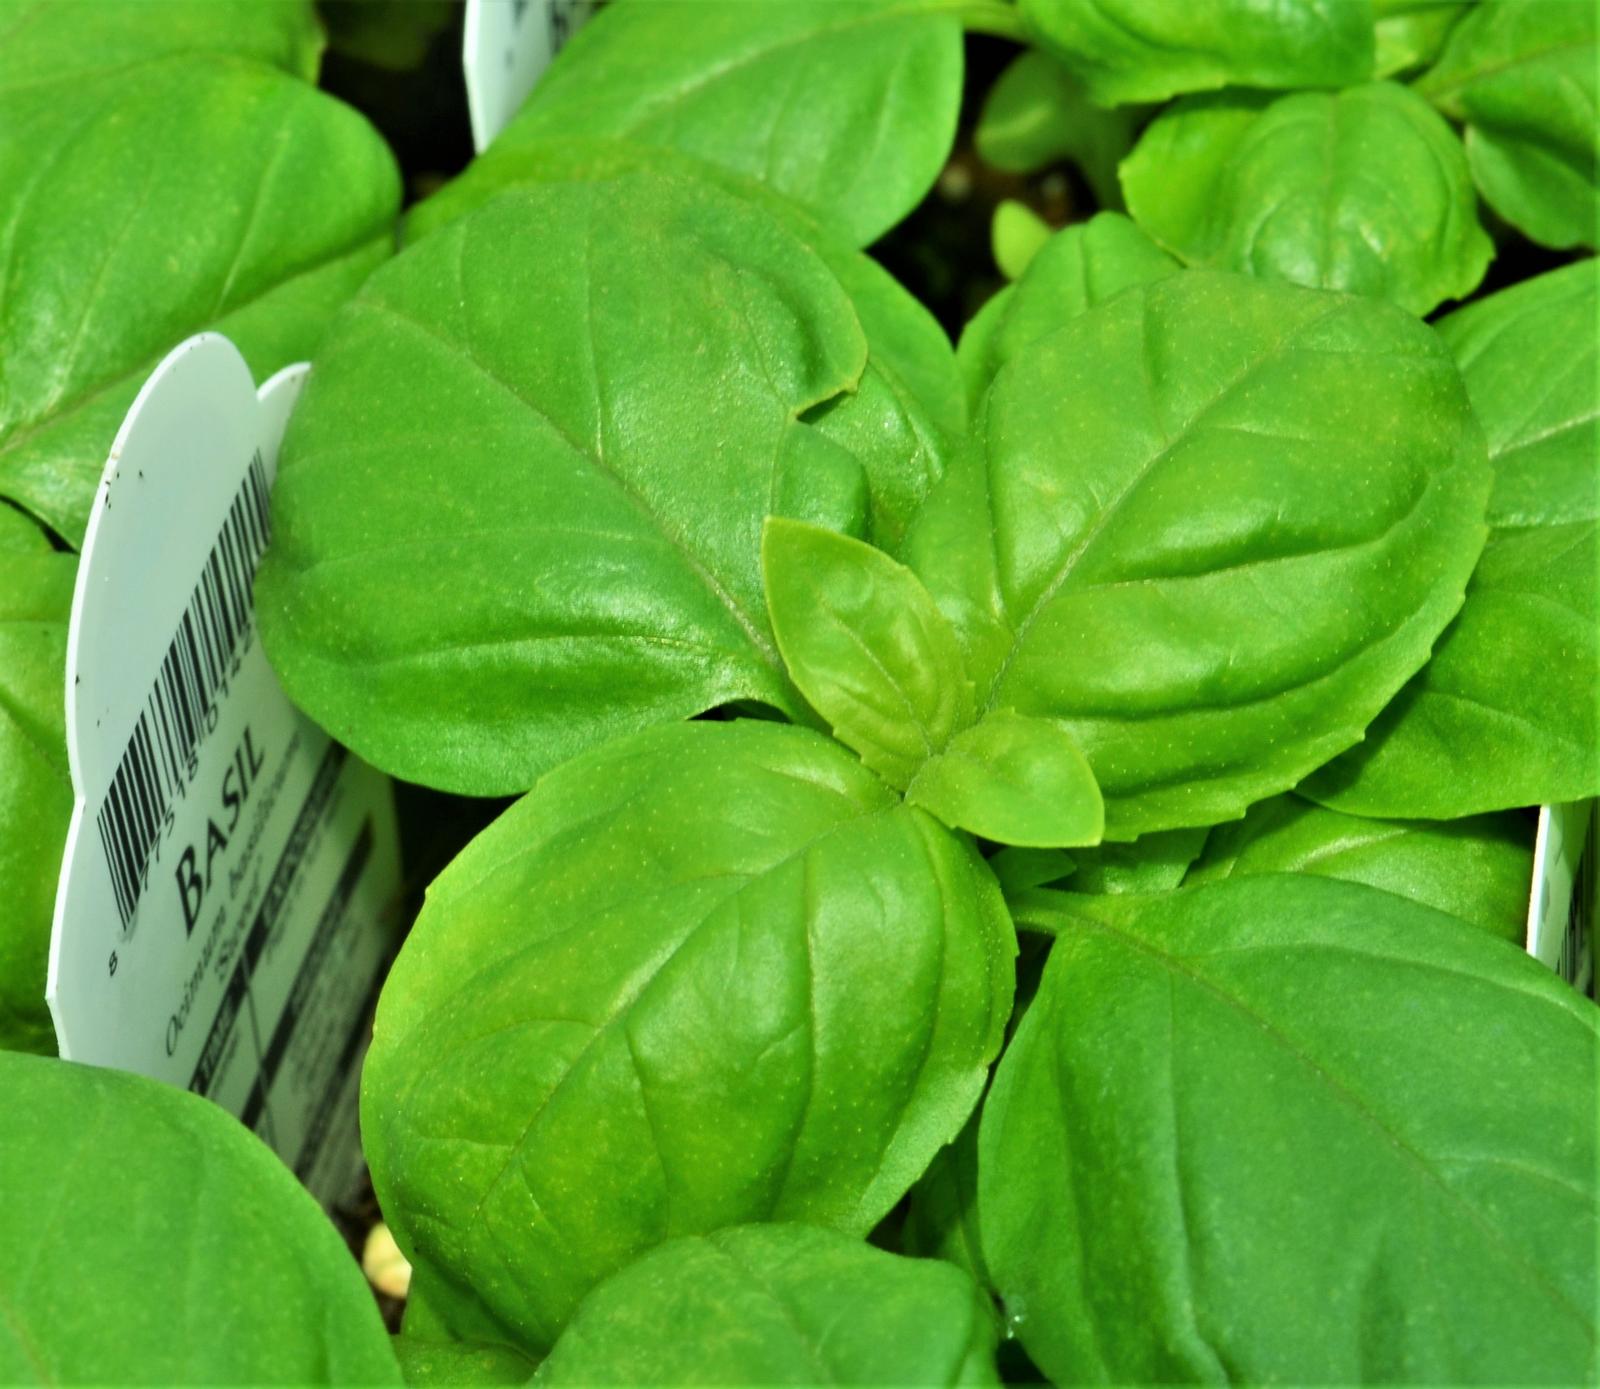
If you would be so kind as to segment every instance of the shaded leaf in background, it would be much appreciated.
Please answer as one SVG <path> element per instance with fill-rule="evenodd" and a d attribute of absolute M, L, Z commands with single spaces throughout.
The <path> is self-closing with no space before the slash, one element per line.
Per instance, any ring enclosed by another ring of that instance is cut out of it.
<path fill-rule="evenodd" d="M 1475 193 L 1460 140 L 1429 104 L 1403 86 L 1379 81 L 1332 94 L 1301 93 L 1275 98 L 1259 93 L 1228 93 L 1185 99 L 1155 120 L 1121 170 L 1131 215 L 1156 241 L 1189 263 L 1389 299 L 1420 315 L 1477 287 L 1493 255 L 1493 245 L 1477 221 Z"/>
<path fill-rule="evenodd" d="M 682 151 L 767 183 L 862 247 L 904 218 L 933 185 L 954 140 L 963 76 L 961 25 L 951 7 L 936 0 L 787 0 L 781 4 L 751 4 L 743 0 L 656 0 L 607 6 L 571 40 L 495 144 L 506 147 L 577 134 L 620 139 Z"/>
<path fill-rule="evenodd" d="M 257 379 L 312 353 L 331 313 L 390 251 L 399 197 L 398 171 L 383 141 L 361 117 L 302 82 L 261 65 L 227 57 L 177 58 L 143 64 L 110 82 L 85 88 L 75 80 L 0 94 L 0 259 L 6 266 L 0 350 L 7 374 L 0 400 L 0 493 L 34 513 L 74 545 L 80 541 L 109 447 L 127 409 L 152 368 L 178 341 L 203 328 L 220 329 L 239 346 Z M 69 7 L 80 13 L 121 13 L 128 6 Z"/>
<path fill-rule="evenodd" d="M 1092 100 L 1104 106 L 1161 101 L 1178 94 L 1230 86 L 1271 88 L 1338 87 L 1365 80 L 1373 71 L 1374 17 L 1371 0 L 1326 0 L 1313 4 L 1262 4 L 1257 0 L 1185 0 L 1180 4 L 1132 0 L 1020 0 L 1020 8 L 1038 43 L 1081 78 Z"/>
<path fill-rule="evenodd" d="M 1466 149 L 1473 175 L 1486 201 L 1500 216 L 1540 244 L 1556 248 L 1596 247 L 1600 224 L 1600 51 L 1596 48 L 1600 11 L 1592 0 L 1479 0 L 1453 30 L 1438 63 L 1419 80 L 1416 87 L 1446 114 L 1466 125 Z"/>
<path fill-rule="evenodd" d="M 904 1258 L 827 1230 L 800 1224 L 741 1225 L 674 1240 L 650 1252 L 592 1290 L 532 1382 L 539 1386 L 748 1386 L 753 1385 L 958 1386 L 999 1384 L 994 1365 L 996 1327 L 970 1277 L 946 1263 Z"/>
<path fill-rule="evenodd" d="M 988 1288 L 990 1281 L 984 1261 L 977 1212 L 978 1116 L 974 1116 L 954 1142 L 942 1149 L 910 1193 L 903 1239 L 906 1253 L 919 1257 L 943 1259 L 965 1270 L 980 1287 Z"/>
<path fill-rule="evenodd" d="M 1254 801 L 1286 789 L 1351 743 L 1416 670 L 1455 611 L 1485 535 L 1482 519 L 1489 478 L 1482 437 L 1455 366 L 1434 331 L 1388 303 L 1215 272 L 1190 271 L 1126 291 L 1037 342 L 998 375 L 983 411 L 984 468 L 953 471 L 930 497 L 908 547 L 908 558 L 962 638 L 981 713 L 1002 708 L 1063 721 L 1088 758 L 1105 798 L 1108 839 L 1236 818 Z"/>
<path fill-rule="evenodd" d="M 771 511 L 836 525 L 830 506 L 861 465 L 796 418 L 851 385 L 862 371 L 867 348 L 849 300 L 825 265 L 761 209 L 696 181 L 639 174 L 613 182 L 544 185 L 513 191 L 410 247 L 372 279 L 338 321 L 289 426 L 273 500 L 276 537 L 256 581 L 263 638 L 290 695 L 340 738 L 382 769 L 444 789 L 482 795 L 523 790 L 554 764 L 620 733 L 745 698 L 803 714 L 768 625 L 759 565 L 760 525 Z"/>
<path fill-rule="evenodd" d="M 344 1241 L 310 1195 L 261 1141 L 211 1101 L 126 1073 L 0 1051 L 0 1090 L 6 1101 L 7 1133 L 0 1150 L 0 1308 L 0 1381 L 10 1385 L 110 1384 L 155 1386 L 274 1385 L 399 1385 L 399 1373 L 371 1292 Z"/>
<path fill-rule="evenodd" d="M 985 98 L 972 138 L 982 161 L 1006 172 L 1031 173 L 1064 159 L 1079 167 L 1101 208 L 1118 208 L 1122 199 L 1115 169 L 1132 144 L 1139 113 L 1128 109 L 1108 110 L 1090 102 L 1081 83 L 1050 53 L 1030 49 L 1017 56 L 1001 74 Z"/>
<path fill-rule="evenodd" d="M 991 225 L 990 239 L 992 256 L 998 269 L 1009 280 L 1015 280 L 1024 274 L 1029 264 L 1051 237 L 1052 230 L 1048 223 L 1024 203 L 1013 199 L 1005 199 L 996 206 Z"/>
<path fill-rule="evenodd" d="M 1592 258 L 1519 284 L 1449 315 L 1437 327 L 1461 367 L 1472 404 L 1487 435 L 1495 480 L 1489 503 L 1490 538 L 1468 587 L 1465 604 L 1428 663 L 1368 730 L 1365 741 L 1308 780 L 1306 792 L 1336 808 L 1373 816 L 1447 818 L 1600 794 L 1600 721 L 1595 674 L 1600 665 L 1600 353 L 1594 325 L 1600 321 L 1600 263 Z"/>
<path fill-rule="evenodd" d="M 1447 821 L 1376 820 L 1325 809 L 1291 794 L 1257 803 L 1242 820 L 1213 827 L 1201 855 L 1184 878 L 1184 886 L 1255 874 L 1289 872 L 1325 876 L 1374 886 L 1451 914 L 1515 943 L 1524 940 L 1532 880 L 1534 818 L 1519 811 Z"/>
<path fill-rule="evenodd" d="M 1154 281 L 1181 268 L 1123 214 L 1104 212 L 1058 232 L 1035 254 L 1016 284 L 1002 289 L 965 325 L 956 357 L 965 383 L 970 410 L 976 413 L 978 402 L 1001 367 L 1046 334 L 1128 286 Z"/>
<path fill-rule="evenodd" d="M 1073 877 L 1066 885 L 1069 891 L 1096 894 L 1164 892 L 1180 886 L 1190 866 L 1202 852 L 1210 831 L 1204 826 L 1149 833 L 1127 843 L 1109 843 L 1075 852 Z"/>
<path fill-rule="evenodd" d="M 1156 897 L 1069 897 L 1042 985 L 996 1073 L 979 1129 L 979 1207 L 987 1265 L 1028 1353 L 1055 1383 L 1244 1382 L 1583 1383 L 1596 1374 L 1597 1151 L 1593 1109 L 1600 1038 L 1595 1006 L 1510 943 L 1384 891 L 1318 877 L 1281 875 L 1230 881 Z"/>
<path fill-rule="evenodd" d="M 73 803 L 64 727 L 64 677 L 67 627 L 76 573 L 75 556 L 54 551 L 42 531 L 16 509 L 0 504 L 0 903 L 0 1048 L 55 1053 L 57 1043 L 44 998 L 49 940 L 60 864 Z"/>
<path fill-rule="evenodd" d="M 1011 1008 L 1015 939 L 993 880 L 971 846 L 901 800 L 842 747 L 821 735 L 775 723 L 669 724 L 562 765 L 484 833 L 438 878 L 385 986 L 363 1082 L 363 1133 L 376 1187 L 395 1234 L 420 1271 L 487 1310 L 530 1352 L 546 1350 L 593 1285 L 664 1239 L 754 1220 L 803 1220 L 863 1237 L 909 1188 L 975 1107 Z"/>

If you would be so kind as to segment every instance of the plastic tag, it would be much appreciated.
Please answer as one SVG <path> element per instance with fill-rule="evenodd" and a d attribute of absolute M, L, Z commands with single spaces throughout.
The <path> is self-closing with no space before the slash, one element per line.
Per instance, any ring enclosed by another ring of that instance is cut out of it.
<path fill-rule="evenodd" d="M 1539 818 L 1533 868 L 1533 891 L 1528 915 L 1526 945 L 1529 953 L 1551 968 L 1581 992 L 1594 993 L 1593 926 L 1600 889 L 1600 817 L 1595 814 L 1596 802 L 1590 800 L 1541 807 Z"/>
<path fill-rule="evenodd" d="M 247 364 L 226 337 L 206 332 L 183 343 L 158 366 L 131 407 L 111 450 L 87 532 L 70 619 L 67 658 L 67 739 L 75 802 L 56 900 L 46 993 L 63 1057 L 142 1073 L 210 1096 L 255 1129 L 325 1203 L 345 1196 L 357 1158 L 354 1088 L 373 996 L 394 946 L 399 864 L 391 784 L 332 741 L 287 701 L 254 634 L 252 580 L 267 539 L 267 503 L 281 437 L 308 367 L 289 367 L 256 391 Z"/>
<path fill-rule="evenodd" d="M 482 153 L 514 116 L 549 63 L 596 7 L 593 0 L 467 0 L 464 23 L 463 60 L 471 127 L 476 152 Z"/>

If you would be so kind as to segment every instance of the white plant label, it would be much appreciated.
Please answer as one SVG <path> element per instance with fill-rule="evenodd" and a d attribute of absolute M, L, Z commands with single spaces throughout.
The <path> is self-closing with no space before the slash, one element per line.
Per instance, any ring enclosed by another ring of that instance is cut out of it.
<path fill-rule="evenodd" d="M 1526 950 L 1583 992 L 1592 992 L 1594 980 L 1593 938 L 1597 899 L 1600 895 L 1600 821 L 1595 800 L 1543 806 L 1539 816 L 1533 870 L 1533 890 L 1527 923 Z"/>
<path fill-rule="evenodd" d="M 594 0 L 467 0 L 464 23 L 463 62 L 471 127 L 476 151 L 482 153 L 514 116 L 549 63 L 596 7 Z"/>
<path fill-rule="evenodd" d="M 267 502 L 283 431 L 309 368 L 289 367 L 256 390 L 247 364 L 226 337 L 206 332 L 176 347 L 147 380 L 117 435 L 98 490 L 77 576 L 66 654 L 67 740 L 75 802 L 55 905 L 46 993 L 63 1057 L 136 1072 L 210 1096 L 260 1134 L 324 1203 L 342 1197 L 356 1168 L 355 1083 L 373 996 L 394 946 L 399 866 L 391 783 L 328 738 L 288 702 L 255 637 L 252 580 L 268 534 Z"/>

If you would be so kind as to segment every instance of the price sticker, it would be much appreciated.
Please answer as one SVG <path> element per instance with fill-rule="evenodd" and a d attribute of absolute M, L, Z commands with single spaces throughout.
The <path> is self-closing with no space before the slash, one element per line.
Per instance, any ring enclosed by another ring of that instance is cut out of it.
<path fill-rule="evenodd" d="M 206 332 L 175 348 L 146 382 L 116 437 L 98 490 L 80 562 L 69 627 L 66 674 L 68 752 L 75 800 L 55 906 L 46 994 L 63 1057 L 136 1072 L 210 1096 L 260 1134 L 324 1203 L 340 1199 L 357 1169 L 356 1080 L 373 998 L 395 943 L 400 858 L 390 782 L 333 741 L 291 705 L 268 664 L 255 631 L 252 582 L 271 528 L 268 504 L 280 439 L 309 368 L 290 366 L 257 391 L 245 361 L 226 337 Z"/>
<path fill-rule="evenodd" d="M 1541 807 L 1535 844 L 1532 893 L 1527 924 L 1526 947 L 1529 953 L 1559 974 L 1581 992 L 1594 994 L 1594 920 L 1600 900 L 1600 824 L 1595 801 L 1589 800 Z"/>
<path fill-rule="evenodd" d="M 464 19 L 463 62 L 471 127 L 476 151 L 482 153 L 516 113 L 547 66 L 596 7 L 594 0 L 468 0 Z"/>

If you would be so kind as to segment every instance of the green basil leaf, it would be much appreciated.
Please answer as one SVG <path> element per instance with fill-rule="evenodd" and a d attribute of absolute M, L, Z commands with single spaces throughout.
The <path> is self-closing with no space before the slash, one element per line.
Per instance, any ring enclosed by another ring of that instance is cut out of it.
<path fill-rule="evenodd" d="M 1040 989 L 997 1071 L 980 1128 L 979 1206 L 987 1264 L 1027 1351 L 1056 1383 L 1246 1382 L 1585 1383 L 1596 1374 L 1596 1247 L 1600 1247 L 1593 1110 L 1600 1042 L 1596 1007 L 1515 947 L 1443 914 L 1366 886 L 1304 876 L 1245 878 L 1153 897 L 1071 897 Z"/>
<path fill-rule="evenodd" d="M 1593 329 L 1600 318 L 1600 263 L 1592 258 L 1512 287 L 1452 314 L 1438 325 L 1461 368 L 1475 412 L 1487 433 L 1495 480 L 1489 503 L 1490 538 L 1468 587 L 1465 604 L 1428 663 L 1369 729 L 1365 741 L 1306 782 L 1305 792 L 1335 808 L 1368 815 L 1444 818 L 1600 794 L 1600 713 L 1595 700 L 1595 672 L 1600 665 L 1600 352 Z"/>
<path fill-rule="evenodd" d="M 1149 833 L 1129 843 L 1107 843 L 1075 854 L 1075 870 L 1068 888 L 1075 893 L 1106 894 L 1164 892 L 1180 886 L 1189 868 L 1202 853 L 1210 831 L 1204 826 Z"/>
<path fill-rule="evenodd" d="M 905 1251 L 913 1256 L 942 1259 L 966 1271 L 980 1287 L 989 1287 L 990 1280 L 983 1256 L 977 1205 L 978 1118 L 976 1114 L 953 1143 L 941 1150 L 910 1194 L 904 1233 Z"/>
<path fill-rule="evenodd" d="M 458 12 L 454 0 L 322 0 L 318 8 L 328 29 L 328 44 L 332 52 L 386 72 L 411 73 L 422 67 L 440 36 L 450 29 Z M 405 98 L 413 99 L 417 88 L 405 91 Z"/>
<path fill-rule="evenodd" d="M 518 1351 L 506 1346 L 477 1342 L 427 1339 L 406 1333 L 392 1337 L 392 1345 L 404 1383 L 414 1389 L 457 1389 L 461 1386 L 514 1386 L 529 1383 L 537 1364 Z"/>
<path fill-rule="evenodd" d="M 394 161 L 376 133 L 356 114 L 305 84 L 252 62 L 213 56 L 150 62 L 64 101 L 56 88 L 0 95 L 0 250 L 8 267 L 6 311 L 0 318 L 0 359 L 6 363 L 6 390 L 0 397 L 0 494 L 22 504 L 73 544 L 80 541 L 105 458 L 122 417 L 154 365 L 181 339 L 206 327 L 224 332 L 238 345 L 258 379 L 311 353 L 331 312 L 389 252 L 400 187 Z"/>
<path fill-rule="evenodd" d="M 1125 215 L 1103 212 L 1054 234 L 1034 256 L 1016 283 L 1001 290 L 970 320 L 962 334 L 956 356 L 970 405 L 974 410 L 1001 367 L 1042 337 L 1128 286 L 1154 281 L 1180 269 L 1178 262 L 1158 247 Z"/>
<path fill-rule="evenodd" d="M 922 806 L 946 824 L 1003 843 L 1026 847 L 1069 847 L 1099 843 L 1104 829 L 1104 804 L 1090 767 L 1068 729 L 1057 721 L 997 709 L 952 738 L 946 748 L 925 762 L 905 792 L 908 803 Z"/>
<path fill-rule="evenodd" d="M 992 878 L 973 849 L 897 796 L 836 743 L 815 733 L 767 722 L 668 724 L 562 765 L 477 839 L 436 882 L 386 984 L 363 1080 L 363 1135 L 377 1190 L 394 1233 L 417 1266 L 492 1313 L 525 1350 L 549 1347 L 589 1288 L 665 1238 L 753 1220 L 801 1220 L 864 1236 L 906 1191 L 973 1110 L 1010 1013 L 1015 939 Z"/>
<path fill-rule="evenodd" d="M 1176 104 L 1153 123 L 1122 168 L 1123 187 L 1133 215 L 1145 232 L 1189 263 L 1387 298 L 1422 316 L 1446 299 L 1463 297 L 1478 285 L 1493 255 L 1493 245 L 1477 220 L 1475 191 L 1461 144 L 1444 120 L 1420 97 L 1395 83 L 1377 82 L 1335 93 L 1299 93 L 1274 99 L 1260 94 L 1231 93 L 1193 98 Z"/>
<path fill-rule="evenodd" d="M 1025 204 L 1008 198 L 996 206 L 991 225 L 991 251 L 997 267 L 1008 280 L 1015 280 L 1024 274 L 1029 264 L 1051 237 L 1051 227 Z"/>
<path fill-rule="evenodd" d="M 256 60 L 312 82 L 316 79 L 324 39 L 312 0 L 104 0 L 94 5 L 62 4 L 55 0 L 0 0 L 0 102 L 23 90 L 57 86 L 56 101 L 63 104 L 81 99 L 87 84 L 117 85 L 129 79 L 133 68 L 158 59 L 177 56 L 231 56 Z"/>
<path fill-rule="evenodd" d="M 14 509 L 0 505 L 0 897 L 6 904 L 0 923 L 0 1048 L 55 1054 L 56 1040 L 44 996 L 56 886 L 73 802 L 65 742 L 64 679 L 67 627 L 76 573 L 75 557 L 53 552 L 41 531 Z"/>
<path fill-rule="evenodd" d="M 1031 173 L 1064 159 L 1078 165 L 1101 207 L 1119 207 L 1121 199 L 1115 166 L 1132 145 L 1138 112 L 1130 110 L 1107 110 L 1090 102 L 1082 85 L 1053 55 L 1029 49 L 1010 62 L 987 94 L 974 131 L 974 142 L 981 160 L 1005 172 Z"/>
<path fill-rule="evenodd" d="M 763 528 L 762 559 L 771 624 L 791 678 L 839 739 L 858 753 L 864 764 L 903 790 L 927 760 L 941 752 L 955 732 L 973 721 L 972 691 L 953 632 L 916 576 L 876 548 L 805 523 L 773 519 Z"/>
<path fill-rule="evenodd" d="M 962 84 L 961 26 L 951 6 L 935 0 L 787 0 L 781 4 L 751 4 L 744 0 L 656 0 L 607 6 L 571 40 L 496 143 L 507 147 L 579 133 L 675 149 L 769 184 L 863 247 L 903 218 L 927 193 L 947 159 L 955 134 Z"/>
<path fill-rule="evenodd" d="M 1052 884 L 1068 878 L 1076 870 L 1076 861 L 1057 848 L 1006 846 L 987 856 L 986 860 L 1004 894 Z"/>
<path fill-rule="evenodd" d="M 1319 807 L 1291 794 L 1256 804 L 1241 821 L 1215 827 L 1184 880 L 1185 886 L 1254 874 L 1288 872 L 1318 875 L 1371 885 L 1441 910 L 1516 943 L 1524 938 L 1532 880 L 1534 825 L 1529 816 L 1515 812 L 1442 822 L 1367 819 Z"/>
<path fill-rule="evenodd" d="M 983 468 L 953 470 L 924 506 L 906 555 L 959 634 L 982 712 L 1000 708 L 1064 721 L 1086 755 L 1104 795 L 1109 839 L 1236 818 L 1254 801 L 1286 789 L 1349 745 L 1416 670 L 1455 611 L 1481 545 L 1488 476 L 1483 440 L 1455 366 L 1434 331 L 1387 303 L 1214 272 L 1190 271 L 1125 291 L 1040 341 L 1001 371 L 985 401 Z"/>
<path fill-rule="evenodd" d="M 1323 3 L 1262 6 L 1254 0 L 1187 0 L 1183 5 L 1150 4 L 1148 0 L 1019 0 L 1024 17 L 1040 43 L 1081 79 L 1094 102 L 1104 106 L 1160 101 L 1181 93 L 1233 86 L 1273 88 L 1336 87 L 1364 80 L 1373 70 L 1373 17 L 1370 0 L 1327 0 Z"/>
<path fill-rule="evenodd" d="M 1600 208 L 1600 113 L 1596 8 L 1592 0 L 1480 0 L 1451 34 L 1439 62 L 1418 81 L 1418 89 L 1448 115 L 1466 124 L 1466 147 L 1472 173 L 1486 201 L 1502 217 L 1541 245 L 1596 248 Z"/>
<path fill-rule="evenodd" d="M 1438 56 L 1451 30 L 1474 5 L 1475 0 L 1373 0 L 1376 21 L 1374 77 L 1383 78 L 1410 72 L 1431 62 Z"/>
<path fill-rule="evenodd" d="M 278 1158 L 236 1120 L 208 1100 L 125 1073 L 0 1051 L 0 1092 L 5 1096 L 7 1127 L 0 1149 L 0 1248 L 0 1381 L 10 1385 L 108 1384 L 185 1385 L 398 1385 L 399 1376 L 374 1299 L 341 1236 Z"/>
<path fill-rule="evenodd" d="M 458 178 L 412 211 L 406 224 L 412 240 L 438 229 L 510 188 L 545 183 L 589 182 L 645 172 L 704 180 L 737 197 L 757 203 L 826 263 L 853 305 L 867 341 L 867 363 L 854 387 L 806 413 L 806 422 L 857 456 L 871 487 L 866 537 L 888 550 L 897 547 L 917 506 L 949 465 L 967 426 L 952 349 L 941 326 L 878 263 L 766 185 L 672 150 L 570 137 L 508 146 L 499 140 Z"/>
<path fill-rule="evenodd" d="M 409 248 L 370 280 L 333 330 L 289 426 L 273 500 L 276 535 L 256 581 L 262 636 L 291 697 L 368 760 L 409 779 L 476 795 L 526 789 L 549 767 L 614 735 L 740 699 L 803 714 L 767 623 L 759 563 L 760 524 L 773 509 L 817 520 L 849 455 L 796 419 L 802 411 L 848 387 L 861 372 L 866 347 L 850 303 L 825 265 L 760 209 L 696 181 L 639 175 L 614 182 L 555 184 L 512 191 Z"/>
<path fill-rule="evenodd" d="M 832 1232 L 798 1224 L 744 1225 L 669 1241 L 591 1291 L 533 1382 L 536 1386 L 588 1386 L 909 1385 L 996 1385 L 994 1324 L 969 1276 L 945 1263 L 903 1258 Z"/>

